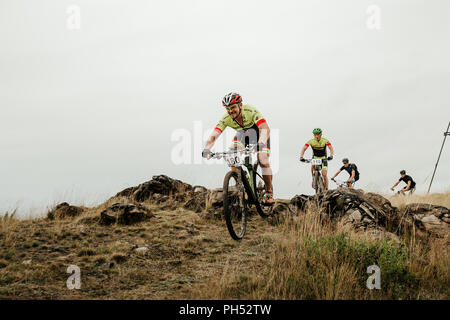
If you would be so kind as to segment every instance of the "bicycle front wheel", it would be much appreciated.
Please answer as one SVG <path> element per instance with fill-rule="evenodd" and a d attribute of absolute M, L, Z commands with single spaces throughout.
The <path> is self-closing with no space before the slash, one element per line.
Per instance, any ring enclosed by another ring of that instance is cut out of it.
<path fill-rule="evenodd" d="M 324 183 L 320 172 L 316 171 L 314 177 L 314 183 L 316 194 L 319 194 L 323 192 L 324 188 Z"/>
<path fill-rule="evenodd" d="M 224 178 L 223 190 L 223 194 L 224 216 L 229 233 L 234 240 L 241 240 L 245 234 L 247 219 L 247 201 L 245 197 L 245 190 L 239 172 L 229 171 Z"/>

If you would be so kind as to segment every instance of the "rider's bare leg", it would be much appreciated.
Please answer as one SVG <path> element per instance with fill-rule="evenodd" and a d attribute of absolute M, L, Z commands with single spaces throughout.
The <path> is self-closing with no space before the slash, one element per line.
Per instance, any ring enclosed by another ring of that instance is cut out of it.
<path fill-rule="evenodd" d="M 348 182 L 348 180 L 346 183 L 348 188 L 351 188 L 352 186 L 352 182 Z"/>
<path fill-rule="evenodd" d="M 314 188 L 314 165 L 311 165 L 311 169 L 312 181 L 312 188 Z"/>
<path fill-rule="evenodd" d="M 322 174 L 324 182 L 325 190 L 328 190 L 328 181 L 327 174 L 327 170 L 322 170 Z"/>
<path fill-rule="evenodd" d="M 261 167 L 262 171 L 262 176 L 265 183 L 265 188 L 267 193 L 273 194 L 272 177 L 272 172 L 269 161 L 269 154 L 266 152 L 258 152 L 258 162 Z M 267 200 L 268 203 L 273 203 L 273 199 L 269 199 L 271 200 Z"/>
<path fill-rule="evenodd" d="M 269 154 L 266 152 L 258 152 L 258 162 L 262 169 L 262 173 L 263 179 L 265 183 L 266 191 L 272 191 L 272 172 L 269 161 Z"/>

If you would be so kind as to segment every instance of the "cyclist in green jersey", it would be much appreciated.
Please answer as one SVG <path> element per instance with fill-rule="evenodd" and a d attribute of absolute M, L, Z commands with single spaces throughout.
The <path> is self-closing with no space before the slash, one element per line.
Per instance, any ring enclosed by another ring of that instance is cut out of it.
<path fill-rule="evenodd" d="M 322 137 L 322 131 L 320 128 L 316 128 L 313 130 L 314 138 L 309 140 L 303 147 L 300 153 L 300 161 L 305 162 L 305 160 L 303 157 L 305 152 L 310 145 L 314 153 L 312 158 L 323 159 L 322 172 L 325 188 L 327 191 L 328 187 L 327 169 L 328 170 L 327 164 L 327 160 L 333 160 L 334 150 L 330 142 L 324 137 Z M 328 158 L 326 148 L 328 147 L 330 151 L 330 155 Z M 312 175 L 314 167 L 312 164 L 311 170 Z"/>
<path fill-rule="evenodd" d="M 270 148 L 270 129 L 265 119 L 257 109 L 249 105 L 243 105 L 241 96 L 237 93 L 232 92 L 228 94 L 223 98 L 222 103 L 227 112 L 218 123 L 206 143 L 205 148 L 202 153 L 203 157 L 209 159 L 211 154 L 211 149 L 217 139 L 226 128 L 230 127 L 238 131 L 233 140 L 233 146 L 236 148 L 244 147 L 249 144 L 257 144 L 257 152 L 258 162 L 262 169 L 262 175 L 265 183 L 266 191 L 266 195 L 265 204 L 274 204 L 272 182 L 272 173 L 269 162 Z"/>

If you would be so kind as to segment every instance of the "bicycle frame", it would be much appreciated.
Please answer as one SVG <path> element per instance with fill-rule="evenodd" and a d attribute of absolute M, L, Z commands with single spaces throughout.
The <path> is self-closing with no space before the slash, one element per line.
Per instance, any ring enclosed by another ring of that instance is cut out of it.
<path fill-rule="evenodd" d="M 250 163 L 248 157 L 245 158 L 244 166 L 246 167 L 248 174 L 248 179 L 241 178 L 244 182 L 244 187 L 248 187 L 247 192 L 252 197 L 252 201 L 255 203 L 257 202 L 256 200 L 257 196 L 256 189 L 257 188 L 256 183 L 256 179 L 258 175 L 263 180 L 262 176 L 259 175 L 257 171 L 258 163 L 254 164 L 254 165 Z M 241 175 L 245 175 L 246 171 L 244 170 L 243 166 L 240 167 Z M 246 179 L 249 184 L 250 185 L 246 186 Z"/>
<path fill-rule="evenodd" d="M 250 200 L 255 204 L 260 203 L 257 199 L 256 187 L 256 179 L 258 175 L 262 179 L 263 179 L 261 175 L 257 173 L 258 163 L 254 164 L 250 163 L 249 159 L 252 154 L 252 151 L 255 146 L 254 145 L 250 145 L 243 150 L 239 150 L 230 152 L 217 153 L 212 156 L 219 159 L 228 155 L 242 153 L 245 155 L 244 162 L 243 164 L 239 166 L 234 168 L 238 169 L 242 181 L 247 193 L 251 199 Z M 243 168 L 246 167 L 247 171 Z M 245 174 L 248 172 L 248 175 Z"/>

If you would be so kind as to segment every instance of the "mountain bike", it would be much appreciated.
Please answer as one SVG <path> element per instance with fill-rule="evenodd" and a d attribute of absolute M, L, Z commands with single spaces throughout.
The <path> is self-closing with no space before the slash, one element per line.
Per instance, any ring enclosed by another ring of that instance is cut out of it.
<path fill-rule="evenodd" d="M 229 233 L 234 240 L 241 240 L 245 234 L 247 221 L 247 217 L 252 206 L 255 206 L 258 213 L 262 218 L 268 217 L 272 213 L 273 205 L 268 205 L 264 203 L 265 192 L 265 184 L 257 162 L 253 165 L 253 158 L 256 154 L 256 145 L 250 145 L 241 150 L 233 150 L 226 152 L 212 153 L 211 158 L 219 159 L 223 158 L 230 168 L 234 168 L 225 175 L 223 183 L 223 200 L 224 216 Z"/>
<path fill-rule="evenodd" d="M 317 159 L 313 158 L 311 159 L 305 159 L 306 164 L 307 163 L 311 163 L 314 167 L 313 172 L 313 184 L 315 191 L 316 194 L 319 194 L 325 191 L 325 187 L 321 171 L 322 171 L 322 167 L 323 161 L 327 159 Z"/>
<path fill-rule="evenodd" d="M 344 181 L 332 179 L 331 180 L 336 183 L 338 189 L 341 188 L 348 188 L 347 183 L 348 182 L 344 180 Z M 352 183 L 351 187 L 353 188 L 355 186 L 356 182 L 356 181 Z"/>
<path fill-rule="evenodd" d="M 416 189 L 415 187 L 406 191 L 402 190 L 405 188 L 400 189 L 399 191 L 391 190 L 394 194 L 394 196 L 409 196 L 413 195 Z"/>
<path fill-rule="evenodd" d="M 347 186 L 347 182 L 345 181 L 343 181 L 332 179 L 331 180 L 336 183 L 338 189 L 342 188 L 346 188 Z"/>

